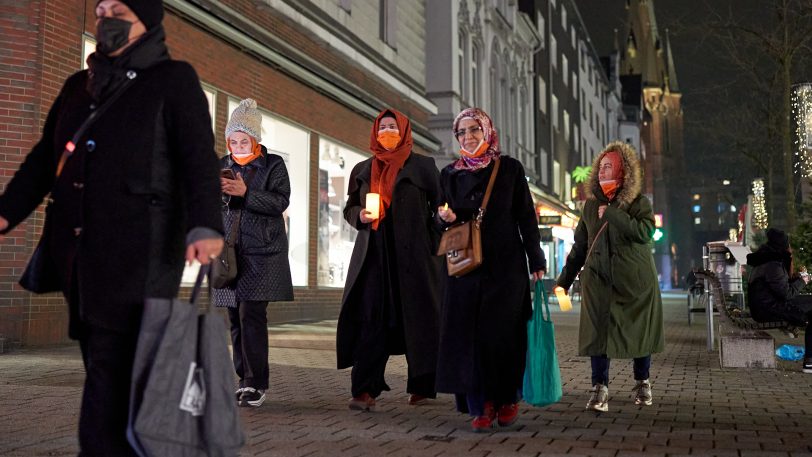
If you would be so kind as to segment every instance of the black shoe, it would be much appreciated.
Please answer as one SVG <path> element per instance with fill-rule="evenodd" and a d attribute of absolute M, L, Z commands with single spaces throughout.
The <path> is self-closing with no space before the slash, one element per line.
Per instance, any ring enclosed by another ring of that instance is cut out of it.
<path fill-rule="evenodd" d="M 264 390 L 260 390 L 249 387 L 244 388 L 239 401 L 239 406 L 245 407 L 250 406 L 254 407 L 258 407 L 262 405 L 266 398 Z"/>
<path fill-rule="evenodd" d="M 812 374 L 812 357 L 807 357 L 804 359 L 803 368 L 803 372 Z"/>

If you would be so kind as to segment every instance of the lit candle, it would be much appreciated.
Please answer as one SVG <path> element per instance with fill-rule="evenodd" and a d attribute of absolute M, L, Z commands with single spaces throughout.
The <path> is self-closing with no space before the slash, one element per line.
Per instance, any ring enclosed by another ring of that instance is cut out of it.
<path fill-rule="evenodd" d="M 554 290 L 556 296 L 560 307 L 560 310 L 564 312 L 570 311 L 572 308 L 570 297 L 567 295 L 565 290 L 561 287 L 557 285 Z"/>
<path fill-rule="evenodd" d="M 366 210 L 370 213 L 372 213 L 367 216 L 372 219 L 379 219 L 380 199 L 380 195 L 377 193 L 366 193 Z"/>

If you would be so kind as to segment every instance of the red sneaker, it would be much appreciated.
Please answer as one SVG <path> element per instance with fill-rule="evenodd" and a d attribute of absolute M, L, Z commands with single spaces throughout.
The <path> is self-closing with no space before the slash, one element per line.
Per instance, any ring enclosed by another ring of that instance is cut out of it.
<path fill-rule="evenodd" d="M 497 415 L 499 426 L 503 427 L 507 427 L 515 423 L 518 417 L 519 408 L 517 403 L 512 404 L 504 405 L 499 408 Z"/>
<path fill-rule="evenodd" d="M 357 397 L 353 397 L 350 401 L 348 405 L 350 410 L 373 411 L 375 408 L 375 399 L 367 393 L 363 393 Z"/>
<path fill-rule="evenodd" d="M 429 399 L 429 397 L 422 396 L 417 394 L 410 394 L 408 398 L 408 404 L 414 406 L 421 405 L 427 403 Z"/>
<path fill-rule="evenodd" d="M 496 414 L 492 402 L 485 402 L 484 415 L 476 417 L 471 421 L 472 431 L 476 433 L 485 433 L 490 432 L 493 428 L 493 423 L 496 418 Z"/>

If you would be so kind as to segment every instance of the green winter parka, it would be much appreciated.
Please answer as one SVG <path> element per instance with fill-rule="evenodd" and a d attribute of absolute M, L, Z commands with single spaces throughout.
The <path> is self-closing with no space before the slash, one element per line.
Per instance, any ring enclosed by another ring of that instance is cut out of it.
<path fill-rule="evenodd" d="M 579 356 L 607 356 L 611 358 L 633 358 L 645 356 L 662 351 L 664 347 L 662 305 L 657 274 L 652 253 L 652 238 L 655 226 L 652 204 L 641 192 L 641 173 L 636 154 L 632 147 L 622 142 L 613 142 L 595 158 L 588 184 L 591 194 L 585 203 L 575 234 L 575 242 L 556 284 L 568 290 L 580 272 L 582 295 L 579 336 Z M 624 180 L 614 199 L 610 201 L 604 196 L 598 181 L 598 171 L 601 158 L 612 149 L 621 153 L 624 171 Z M 598 207 L 608 204 L 603 218 L 598 218 Z"/>

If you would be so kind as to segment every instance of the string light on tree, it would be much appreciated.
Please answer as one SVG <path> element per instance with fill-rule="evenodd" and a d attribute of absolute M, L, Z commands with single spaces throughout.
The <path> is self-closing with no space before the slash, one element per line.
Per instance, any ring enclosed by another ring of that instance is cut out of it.
<path fill-rule="evenodd" d="M 791 118 L 795 126 L 794 144 L 795 148 L 795 155 L 797 159 L 795 165 L 796 171 L 803 177 L 812 178 L 812 83 L 801 83 L 793 86 L 791 94 Z"/>
<path fill-rule="evenodd" d="M 764 182 L 762 178 L 757 178 L 752 182 L 753 200 L 753 224 L 755 229 L 766 229 L 768 225 L 768 218 L 766 209 L 765 194 Z"/>

